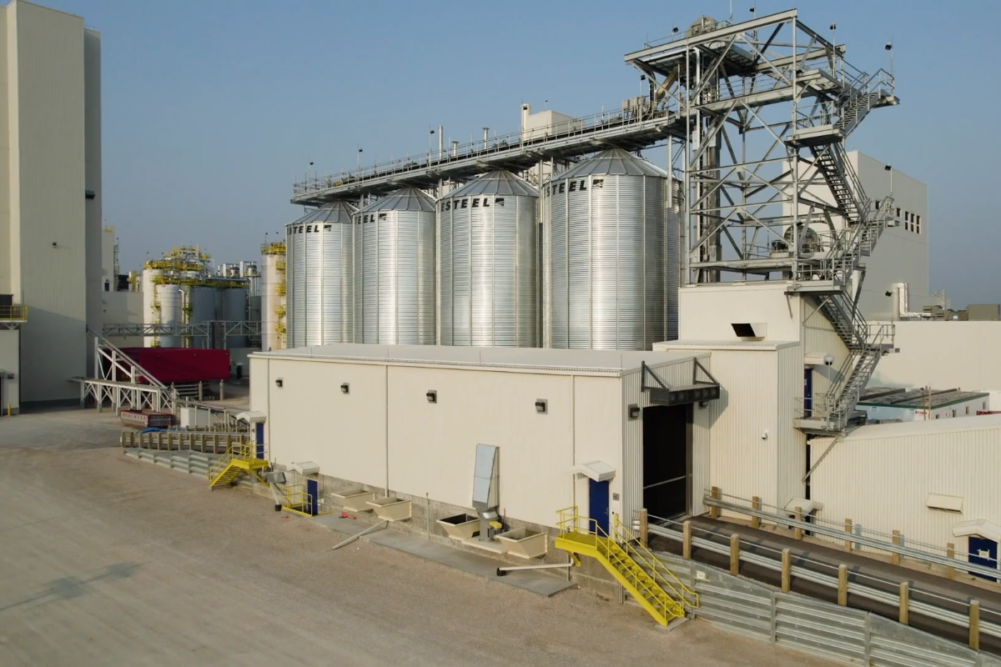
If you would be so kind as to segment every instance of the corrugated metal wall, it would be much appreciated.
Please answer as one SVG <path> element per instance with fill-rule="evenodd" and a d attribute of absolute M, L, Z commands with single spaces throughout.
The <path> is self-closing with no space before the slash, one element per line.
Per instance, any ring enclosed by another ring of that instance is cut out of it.
<path fill-rule="evenodd" d="M 972 425 L 992 417 L 965 417 L 949 420 L 956 429 L 922 429 L 922 424 L 865 426 L 836 444 L 811 477 L 811 497 L 825 504 L 820 517 L 837 522 L 849 519 L 867 529 L 889 533 L 899 529 L 907 538 L 942 546 L 955 541 L 957 550 L 966 551 L 965 540 L 953 538 L 952 529 L 956 523 L 981 518 L 1001 525 L 1001 488 L 996 474 L 1001 467 L 1001 426 L 987 426 L 959 431 L 962 422 Z M 963 497 L 962 511 L 958 513 L 931 509 L 926 506 L 928 493 Z M 816 461 L 830 441 L 825 439 L 821 445 L 813 444 L 812 460 Z M 935 428 L 944 422 L 933 422 Z"/>
<path fill-rule="evenodd" d="M 823 313 L 817 311 L 818 303 L 810 299 L 804 299 L 803 310 L 803 345 L 802 356 L 799 361 L 802 368 L 805 355 L 813 353 L 825 353 L 834 356 L 834 364 L 829 367 L 813 367 L 813 397 L 822 397 L 828 390 L 831 384 L 837 377 L 838 372 L 848 355 L 848 349 L 833 328 L 832 324 Z M 802 397 L 802 388 L 797 395 Z"/>
<path fill-rule="evenodd" d="M 764 502 L 774 504 L 777 498 L 778 414 L 777 356 L 772 350 L 712 350 L 711 371 L 721 386 L 721 398 L 710 403 L 709 414 L 711 441 L 709 460 L 709 486 L 718 486 L 726 493 L 743 497 L 760 496 Z"/>
<path fill-rule="evenodd" d="M 803 351 L 801 345 L 793 345 L 777 350 L 778 411 L 776 424 L 777 448 L 777 506 L 784 506 L 793 497 L 804 497 L 805 485 L 802 480 L 806 472 L 807 451 L 805 434 L 794 426 L 794 420 L 797 416 L 797 409 L 803 397 L 804 381 Z"/>

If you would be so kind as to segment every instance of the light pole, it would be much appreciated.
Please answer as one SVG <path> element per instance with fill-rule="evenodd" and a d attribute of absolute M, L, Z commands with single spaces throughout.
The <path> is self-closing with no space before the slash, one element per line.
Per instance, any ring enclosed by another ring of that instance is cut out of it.
<path fill-rule="evenodd" d="M 360 173 L 360 162 L 363 151 L 363 149 L 359 147 L 357 150 L 357 169 Z"/>
<path fill-rule="evenodd" d="M 894 64 L 893 47 L 893 43 L 891 39 L 891 42 L 887 43 L 884 48 L 889 52 L 890 60 L 890 75 L 894 77 Z"/>

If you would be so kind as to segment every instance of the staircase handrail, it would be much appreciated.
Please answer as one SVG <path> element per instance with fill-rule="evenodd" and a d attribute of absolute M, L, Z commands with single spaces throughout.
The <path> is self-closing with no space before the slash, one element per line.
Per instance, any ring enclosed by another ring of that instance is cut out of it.
<path fill-rule="evenodd" d="M 110 349 L 120 356 L 122 359 L 139 371 L 142 376 L 146 378 L 149 384 L 158 388 L 166 392 L 168 388 L 154 376 L 137 362 L 112 343 L 89 327 L 86 329 L 101 345 Z"/>
<path fill-rule="evenodd" d="M 614 517 L 614 525 L 620 545 L 634 561 L 636 561 L 649 572 L 654 579 L 662 588 L 667 587 L 675 594 L 676 601 L 690 608 L 699 608 L 699 596 L 687 586 L 643 545 L 627 526 L 622 524 L 617 513 Z M 670 580 L 663 576 L 662 571 L 670 575 Z"/>

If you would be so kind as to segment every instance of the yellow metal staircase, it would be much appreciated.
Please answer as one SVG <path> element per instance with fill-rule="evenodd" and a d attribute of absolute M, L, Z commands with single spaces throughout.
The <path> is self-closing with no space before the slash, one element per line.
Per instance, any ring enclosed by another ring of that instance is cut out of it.
<path fill-rule="evenodd" d="M 257 472 L 268 467 L 270 463 L 266 460 L 256 458 L 256 445 L 252 443 L 233 443 L 227 447 L 226 453 L 214 462 L 208 469 L 207 476 L 210 482 L 210 489 L 232 485 L 244 474 L 251 475 L 257 478 L 260 482 L 267 484 L 266 480 Z"/>
<path fill-rule="evenodd" d="M 559 527 L 560 533 L 555 542 L 556 547 L 571 554 L 579 564 L 578 556 L 587 556 L 597 559 L 613 576 L 654 618 L 661 625 L 667 626 L 673 619 L 684 618 L 686 608 L 698 608 L 698 595 L 683 584 L 668 568 L 637 540 L 631 531 L 620 523 L 617 514 L 614 518 L 614 535 L 609 535 L 598 525 L 596 520 L 579 515 L 576 506 L 559 511 Z"/>

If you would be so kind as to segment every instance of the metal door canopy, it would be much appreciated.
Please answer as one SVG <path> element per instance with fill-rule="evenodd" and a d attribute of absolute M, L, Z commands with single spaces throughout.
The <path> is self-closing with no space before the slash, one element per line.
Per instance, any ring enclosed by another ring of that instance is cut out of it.
<path fill-rule="evenodd" d="M 474 476 L 473 497 L 472 502 L 474 509 L 482 512 L 499 507 L 499 447 L 483 444 L 478 444 L 476 450 Z"/>

